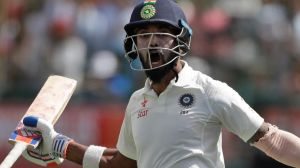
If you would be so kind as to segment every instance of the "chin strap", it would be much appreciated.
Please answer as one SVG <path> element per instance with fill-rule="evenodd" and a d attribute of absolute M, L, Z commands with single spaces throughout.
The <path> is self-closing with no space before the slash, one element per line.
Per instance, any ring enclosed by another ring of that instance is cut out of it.
<path fill-rule="evenodd" d="M 172 70 L 175 75 L 175 84 L 177 82 L 179 77 L 177 72 L 174 68 L 177 66 L 178 58 L 176 59 L 171 63 L 173 64 L 172 68 L 173 66 Z"/>
<path fill-rule="evenodd" d="M 175 76 L 175 84 L 177 82 L 179 77 L 177 71 L 176 72 L 173 68 L 172 71 L 174 72 Z"/>

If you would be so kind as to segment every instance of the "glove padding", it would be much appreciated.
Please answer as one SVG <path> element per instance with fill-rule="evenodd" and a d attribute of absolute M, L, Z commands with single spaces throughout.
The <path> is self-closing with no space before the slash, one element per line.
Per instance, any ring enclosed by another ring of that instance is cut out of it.
<path fill-rule="evenodd" d="M 29 161 L 35 164 L 46 167 L 55 167 L 63 163 L 64 159 L 59 157 L 55 157 L 52 155 L 48 153 L 48 154 L 43 153 L 43 152 L 40 148 L 42 147 L 40 146 L 39 146 L 35 149 L 29 149 L 25 150 L 22 154 L 23 157 Z"/>
<path fill-rule="evenodd" d="M 37 131 L 41 133 L 43 139 L 42 140 L 41 144 L 35 149 L 28 149 L 24 152 L 22 154 L 26 159 L 36 164 L 44 166 L 48 166 L 61 164 L 66 156 L 66 150 L 69 143 L 73 140 L 68 137 L 58 133 L 54 130 L 53 125 L 49 122 L 41 118 L 39 118 L 32 116 L 28 116 L 23 119 L 23 123 L 25 127 L 25 129 L 32 131 Z"/>

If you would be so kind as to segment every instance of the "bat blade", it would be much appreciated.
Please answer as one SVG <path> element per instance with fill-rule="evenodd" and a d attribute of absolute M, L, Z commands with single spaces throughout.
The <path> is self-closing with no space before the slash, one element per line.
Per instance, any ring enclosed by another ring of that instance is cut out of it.
<path fill-rule="evenodd" d="M 16 160 L 27 147 L 34 148 L 38 146 L 41 141 L 42 137 L 38 134 L 24 130 L 22 121 L 24 117 L 32 115 L 42 118 L 54 124 L 55 124 L 58 119 L 62 113 L 71 97 L 76 87 L 77 82 L 72 79 L 60 76 L 53 75 L 49 77 L 30 106 L 27 111 L 18 124 L 17 128 L 11 133 L 8 142 L 15 145 L 14 147 L 1 164 L 0 168 L 7 168 L 11 167 Z"/>

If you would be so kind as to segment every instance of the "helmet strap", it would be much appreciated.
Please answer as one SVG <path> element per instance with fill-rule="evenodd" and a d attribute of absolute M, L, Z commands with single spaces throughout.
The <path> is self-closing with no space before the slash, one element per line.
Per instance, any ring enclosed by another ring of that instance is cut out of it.
<path fill-rule="evenodd" d="M 174 68 L 177 66 L 178 58 L 174 60 L 171 64 L 173 64 L 173 66 L 172 70 L 175 75 L 175 84 L 177 82 L 179 77 L 178 73 Z"/>
<path fill-rule="evenodd" d="M 175 75 L 175 84 L 177 82 L 179 77 L 177 71 L 176 72 L 173 68 L 172 70 Z"/>

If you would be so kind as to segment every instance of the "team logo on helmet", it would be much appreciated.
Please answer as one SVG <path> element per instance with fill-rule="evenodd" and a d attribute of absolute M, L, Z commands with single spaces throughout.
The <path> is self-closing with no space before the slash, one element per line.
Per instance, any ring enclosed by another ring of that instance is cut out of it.
<path fill-rule="evenodd" d="M 185 93 L 187 94 L 182 94 L 184 95 L 180 96 L 179 100 L 179 104 L 183 107 L 187 108 L 191 107 L 194 103 L 194 96 L 192 94 L 188 93 Z"/>
<path fill-rule="evenodd" d="M 145 19 L 150 19 L 156 14 L 156 10 L 154 6 L 152 4 L 148 4 L 146 5 L 141 9 L 141 13 L 140 13 L 142 18 Z"/>

